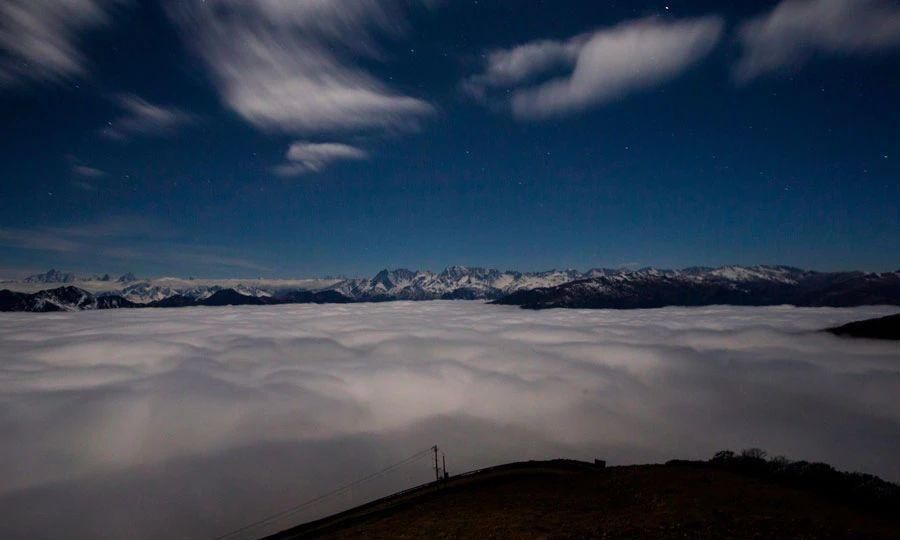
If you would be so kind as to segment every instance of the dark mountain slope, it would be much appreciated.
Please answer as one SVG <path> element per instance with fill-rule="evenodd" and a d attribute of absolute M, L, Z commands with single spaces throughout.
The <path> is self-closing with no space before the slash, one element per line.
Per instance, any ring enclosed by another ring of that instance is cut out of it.
<path fill-rule="evenodd" d="M 853 322 L 840 326 L 828 329 L 827 331 L 840 336 L 894 340 L 900 340 L 900 313 L 884 317 Z"/>
<path fill-rule="evenodd" d="M 267 298 L 245 295 L 238 292 L 233 289 L 224 289 L 216 292 L 204 299 L 197 301 L 195 305 L 208 306 L 245 305 L 264 305 L 268 303 Z"/>
<path fill-rule="evenodd" d="M 354 301 L 335 290 L 312 291 L 304 290 L 296 290 L 281 293 L 272 299 L 272 303 L 291 303 L 295 304 L 310 303 L 324 304 L 325 303 L 348 303 Z"/>
<path fill-rule="evenodd" d="M 27 311 L 27 299 L 31 296 L 28 294 L 19 292 L 15 292 L 5 289 L 0 291 L 0 312 L 21 311 Z"/>
<path fill-rule="evenodd" d="M 562 308 L 609 308 L 613 309 L 654 308 L 669 306 L 737 305 L 758 306 L 788 304 L 807 307 L 844 307 L 864 305 L 900 305 L 900 273 L 828 273 L 808 272 L 791 269 L 789 273 L 776 276 L 736 276 L 719 274 L 702 269 L 698 272 L 683 271 L 675 272 L 641 271 L 574 281 L 553 287 L 546 287 L 518 291 L 497 300 L 497 304 L 517 305 L 531 309 Z"/>
<path fill-rule="evenodd" d="M 805 291 L 800 294 L 794 304 L 806 306 L 849 307 L 860 305 L 900 305 L 900 272 L 876 273 L 867 273 L 855 272 L 843 274 L 830 274 L 827 279 L 821 279 L 811 278 L 804 283 Z"/>
<path fill-rule="evenodd" d="M 52 312 L 137 307 L 138 305 L 118 295 L 109 295 L 98 297 L 88 292 L 73 286 L 66 286 L 53 289 L 45 290 L 33 294 L 19 293 L 6 290 L 0 291 L 0 311 Z"/>
<path fill-rule="evenodd" d="M 412 490 L 267 537 L 271 540 L 310 538 L 622 538 L 894 538 L 900 524 L 897 510 L 898 487 L 870 476 L 841 473 L 824 464 L 785 463 L 739 456 L 707 462 L 672 462 L 668 464 L 603 468 L 568 460 L 516 463 L 479 471 Z"/>

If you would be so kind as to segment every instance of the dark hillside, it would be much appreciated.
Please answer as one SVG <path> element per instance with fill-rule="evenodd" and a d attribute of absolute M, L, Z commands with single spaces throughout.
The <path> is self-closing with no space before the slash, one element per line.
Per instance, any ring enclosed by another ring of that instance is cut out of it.
<path fill-rule="evenodd" d="M 840 336 L 895 340 L 900 340 L 900 314 L 896 314 L 884 317 L 853 322 L 838 327 L 827 329 L 827 331 Z"/>
<path fill-rule="evenodd" d="M 455 477 L 440 486 L 432 484 L 273 535 L 268 540 L 315 538 L 692 538 L 896 538 L 900 527 L 898 487 L 870 476 L 841 473 L 824 464 L 798 463 L 725 453 L 708 462 L 671 462 L 667 464 L 603 468 L 580 462 L 562 461 L 516 463 Z"/>

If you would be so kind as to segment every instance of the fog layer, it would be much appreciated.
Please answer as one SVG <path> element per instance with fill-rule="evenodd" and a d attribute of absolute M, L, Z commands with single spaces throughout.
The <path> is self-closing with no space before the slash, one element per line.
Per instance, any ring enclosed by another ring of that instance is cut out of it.
<path fill-rule="evenodd" d="M 606 459 L 613 464 L 710 457 L 718 449 L 756 446 L 794 458 L 826 461 L 840 468 L 874 473 L 893 481 L 900 480 L 900 350 L 896 343 L 837 338 L 816 329 L 897 311 L 893 308 L 818 309 L 713 307 L 623 311 L 525 310 L 460 301 L 344 305 L 122 310 L 57 314 L 2 314 L 0 326 L 0 537 L 210 538 L 360 477 L 436 443 L 446 452 L 450 473 L 511 460 L 560 457 Z M 244 535 L 254 537 L 380 493 L 428 480 L 428 462 L 420 459 L 401 471 L 320 506 Z"/>

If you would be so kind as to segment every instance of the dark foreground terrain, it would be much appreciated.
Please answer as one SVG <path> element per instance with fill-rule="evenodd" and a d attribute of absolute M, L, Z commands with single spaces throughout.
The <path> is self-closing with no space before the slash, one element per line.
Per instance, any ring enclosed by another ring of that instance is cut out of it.
<path fill-rule="evenodd" d="M 822 464 L 794 463 L 725 454 L 707 462 L 671 462 L 667 464 L 603 468 L 576 461 L 556 461 L 515 463 L 452 478 L 441 485 L 426 486 L 271 536 L 270 540 L 309 538 L 723 538 L 900 538 L 900 515 L 897 511 L 897 487 L 867 475 L 847 475 Z"/>
<path fill-rule="evenodd" d="M 900 340 L 900 314 L 897 314 L 884 317 L 853 322 L 827 330 L 836 335 L 842 336 L 866 338 L 877 339 Z"/>

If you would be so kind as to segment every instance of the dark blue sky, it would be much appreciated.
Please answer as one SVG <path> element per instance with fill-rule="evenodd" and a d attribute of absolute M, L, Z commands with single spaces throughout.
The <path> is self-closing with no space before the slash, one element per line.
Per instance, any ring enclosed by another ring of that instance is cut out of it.
<path fill-rule="evenodd" d="M 274 0 L 140 1 L 76 0 L 68 8 L 40 9 L 25 0 L 10 0 L 0 11 L 0 119 L 0 278 L 57 266 L 70 271 L 219 276 L 369 275 L 383 267 L 437 268 L 459 264 L 530 270 L 567 267 L 785 264 L 818 269 L 897 269 L 900 260 L 900 4 L 891 0 L 798 0 L 743 2 L 736 8 L 721 2 L 336 0 L 332 3 Z"/>

